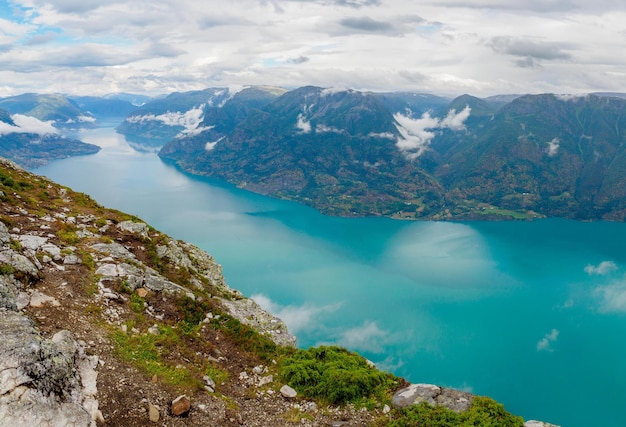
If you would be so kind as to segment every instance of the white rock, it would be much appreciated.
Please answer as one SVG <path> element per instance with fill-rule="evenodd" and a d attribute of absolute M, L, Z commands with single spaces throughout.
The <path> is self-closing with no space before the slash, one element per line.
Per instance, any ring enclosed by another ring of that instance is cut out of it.
<path fill-rule="evenodd" d="M 43 237 L 31 235 L 19 235 L 19 241 L 23 248 L 34 250 L 38 249 L 47 242 L 47 238 Z"/>
<path fill-rule="evenodd" d="M 95 274 L 105 276 L 114 277 L 118 276 L 118 272 L 117 265 L 115 264 L 102 264 L 95 272 Z"/>
<path fill-rule="evenodd" d="M 50 304 L 57 307 L 61 305 L 55 298 L 42 293 L 38 291 L 34 291 L 30 298 L 30 306 L 37 308 L 42 306 L 45 304 Z"/>
<path fill-rule="evenodd" d="M 287 385 L 285 385 L 281 387 L 280 392 L 283 397 L 292 399 L 296 397 L 297 396 L 297 392 L 291 387 Z"/>

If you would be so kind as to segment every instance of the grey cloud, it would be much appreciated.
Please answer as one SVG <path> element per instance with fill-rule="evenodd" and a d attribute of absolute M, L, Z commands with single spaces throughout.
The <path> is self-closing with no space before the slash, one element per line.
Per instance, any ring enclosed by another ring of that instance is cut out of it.
<path fill-rule="evenodd" d="M 239 17 L 230 16 L 228 17 L 221 17 L 209 16 L 211 17 L 206 17 L 200 20 L 199 24 L 201 28 L 211 28 L 223 26 L 244 25 L 248 25 L 249 23 L 248 21 Z"/>
<path fill-rule="evenodd" d="M 172 58 L 170 57 L 176 57 L 182 54 L 186 53 L 186 51 L 180 48 L 171 45 L 165 44 L 155 44 L 149 48 L 146 53 L 150 56 L 156 56 Z"/>
<path fill-rule="evenodd" d="M 536 60 L 531 57 L 525 57 L 513 61 L 515 65 L 521 68 L 542 68 L 541 64 Z"/>
<path fill-rule="evenodd" d="M 495 0 L 432 0 L 428 3 L 437 6 L 460 8 L 502 10 L 525 11 L 540 13 L 564 13 L 578 11 L 585 11 L 594 14 L 601 14 L 606 11 L 617 10 L 626 10 L 626 3 L 620 2 L 613 0 L 600 0 L 591 2 L 587 0 L 509 0 L 505 1 Z"/>
<path fill-rule="evenodd" d="M 340 24 L 345 27 L 356 30 L 366 32 L 379 32 L 386 33 L 392 31 L 393 27 L 390 23 L 382 21 L 376 21 L 371 18 L 367 17 L 363 17 L 359 18 L 345 18 L 340 21 Z"/>
<path fill-rule="evenodd" d="M 34 3 L 40 6 L 49 5 L 53 7 L 57 12 L 64 13 L 77 13 L 79 14 L 88 12 L 99 8 L 104 4 L 121 3 L 121 1 L 107 1 L 106 3 L 99 0 L 36 0 Z"/>
<path fill-rule="evenodd" d="M 28 46 L 32 46 L 45 44 L 57 38 L 58 36 L 56 33 L 52 32 L 46 32 L 46 33 L 34 36 L 29 39 L 25 44 Z"/>
<path fill-rule="evenodd" d="M 402 15 L 392 17 L 387 20 L 377 20 L 367 16 L 359 17 L 351 17 L 342 19 L 338 22 L 339 28 L 331 29 L 331 33 L 335 35 L 342 35 L 356 33 L 368 33 L 381 34 L 393 36 L 398 36 L 418 30 L 418 26 L 426 26 L 433 25 L 418 15 Z"/>
<path fill-rule="evenodd" d="M 309 61 L 309 58 L 304 56 L 300 56 L 295 58 L 290 58 L 285 62 L 292 64 L 300 64 L 305 63 Z"/>
<path fill-rule="evenodd" d="M 536 68 L 541 66 L 541 60 L 572 60 L 572 55 L 566 51 L 571 50 L 574 46 L 568 43 L 538 42 L 533 40 L 517 38 L 513 38 L 508 36 L 493 37 L 488 43 L 488 46 L 492 48 L 494 52 L 511 56 L 518 57 L 514 62 L 517 66 L 524 68 Z"/>
<path fill-rule="evenodd" d="M 288 0 L 295 2 L 305 2 L 314 3 L 333 6 L 333 5 L 346 7 L 357 8 L 372 6 L 379 6 L 382 2 L 379 0 Z"/>

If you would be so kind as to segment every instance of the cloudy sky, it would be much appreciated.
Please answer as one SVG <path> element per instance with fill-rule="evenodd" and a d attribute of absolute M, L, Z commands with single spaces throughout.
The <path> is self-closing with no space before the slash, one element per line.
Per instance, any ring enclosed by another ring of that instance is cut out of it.
<path fill-rule="evenodd" d="M 407 90 L 449 95 L 467 93 L 481 97 L 502 93 L 583 93 L 593 91 L 626 91 L 626 2 L 619 0 L 206 0 L 10 0 L 0 2 L 0 97 L 27 92 L 81 94 L 104 94 L 118 91 L 155 94 L 218 86 L 267 84 L 292 88 L 308 84 L 378 91 Z"/>

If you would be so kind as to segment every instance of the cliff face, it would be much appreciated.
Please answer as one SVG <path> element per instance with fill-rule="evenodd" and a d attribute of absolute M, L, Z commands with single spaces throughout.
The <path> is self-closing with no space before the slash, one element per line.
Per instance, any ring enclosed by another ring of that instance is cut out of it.
<path fill-rule="evenodd" d="M 356 409 L 352 404 L 328 406 L 328 401 L 303 397 L 282 381 L 281 361 L 292 356 L 292 368 L 306 372 L 316 361 L 298 365 L 294 338 L 283 322 L 226 284 L 219 265 L 209 254 L 188 243 L 177 241 L 129 215 L 102 207 L 86 196 L 29 173 L 0 158 L 0 360 L 0 425 L 25 426 L 144 426 L 150 422 L 173 426 L 283 426 L 296 424 L 308 426 L 346 426 L 387 425 L 393 417 L 402 417 L 401 407 L 427 402 L 457 411 L 472 410 L 473 395 L 425 385 L 398 390 L 393 400 L 391 394 L 406 383 L 392 376 L 384 376 L 369 362 L 344 350 L 338 351 L 356 367 L 333 366 L 349 387 L 363 387 L 359 378 L 386 378 L 384 394 L 373 398 L 373 409 Z"/>

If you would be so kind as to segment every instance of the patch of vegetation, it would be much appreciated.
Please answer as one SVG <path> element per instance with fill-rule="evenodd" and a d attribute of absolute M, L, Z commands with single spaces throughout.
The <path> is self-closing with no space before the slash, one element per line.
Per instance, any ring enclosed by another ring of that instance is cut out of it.
<path fill-rule="evenodd" d="M 135 293 L 132 293 L 130 297 L 130 301 L 129 306 L 132 311 L 136 313 L 141 313 L 143 312 L 145 307 L 144 303 L 144 299 Z"/>
<path fill-rule="evenodd" d="M 13 250 L 17 252 L 21 252 L 23 248 L 22 247 L 21 243 L 17 240 L 11 239 L 9 243 L 9 247 Z"/>
<path fill-rule="evenodd" d="M 61 242 L 67 245 L 73 245 L 79 242 L 80 238 L 76 232 L 76 227 L 70 224 L 65 223 L 61 223 L 58 230 L 56 234 Z"/>
<path fill-rule="evenodd" d="M 394 419 L 389 423 L 383 424 L 388 427 L 473 427 L 477 426 L 484 427 L 523 427 L 524 422 L 522 418 L 511 414 L 505 410 L 503 405 L 487 397 L 475 397 L 469 410 L 460 414 L 442 406 L 432 406 L 425 402 L 419 405 L 413 405 L 394 412 Z"/>
<path fill-rule="evenodd" d="M 0 184 L 3 186 L 12 188 L 15 187 L 15 183 L 14 179 L 10 176 L 3 172 L 0 172 Z"/>
<path fill-rule="evenodd" d="M 277 358 L 281 351 L 285 351 L 284 347 L 277 346 L 270 338 L 261 334 L 249 326 L 242 323 L 238 320 L 227 314 L 219 312 L 219 319 L 214 318 L 212 322 L 212 326 L 223 333 L 229 339 L 233 341 L 244 351 L 255 354 L 264 361 L 270 361 Z M 217 311 L 213 310 L 214 314 Z"/>
<path fill-rule="evenodd" d="M 14 273 L 15 271 L 13 267 L 11 265 L 2 263 L 1 265 L 0 263 L 0 275 L 10 275 Z"/>
<path fill-rule="evenodd" d="M 161 381 L 180 390 L 192 391 L 202 389 L 203 384 L 200 378 L 202 373 L 198 369 L 191 365 L 181 367 L 179 362 L 174 366 L 167 361 L 167 356 L 181 345 L 180 339 L 174 330 L 167 326 L 160 326 L 158 335 L 147 333 L 139 334 L 125 333 L 119 330 L 114 331 L 110 336 L 118 354 L 124 361 L 130 362 L 150 376 L 156 375 Z"/>
<path fill-rule="evenodd" d="M 183 316 L 183 320 L 179 322 L 182 328 L 188 332 L 196 328 L 205 317 L 208 312 L 213 308 L 212 304 L 204 300 L 190 298 L 189 296 L 185 295 L 177 299 L 177 305 Z"/>
<path fill-rule="evenodd" d="M 281 379 L 292 386 L 305 397 L 317 399 L 330 404 L 343 404 L 351 402 L 365 407 L 368 399 L 387 400 L 393 389 L 397 386 L 399 379 L 388 373 L 383 372 L 369 365 L 364 357 L 337 346 L 321 346 L 304 350 L 298 350 L 292 355 L 286 357 L 281 361 L 280 370 Z"/>
<path fill-rule="evenodd" d="M 227 371 L 223 370 L 218 367 L 209 363 L 205 369 L 205 374 L 213 380 L 217 386 L 223 383 L 226 383 L 229 379 L 229 374 Z"/>
<path fill-rule="evenodd" d="M 92 271 L 95 270 L 95 261 L 93 257 L 90 252 L 83 250 L 78 250 L 77 253 L 80 258 L 81 258 L 82 262 L 82 264 Z"/>

